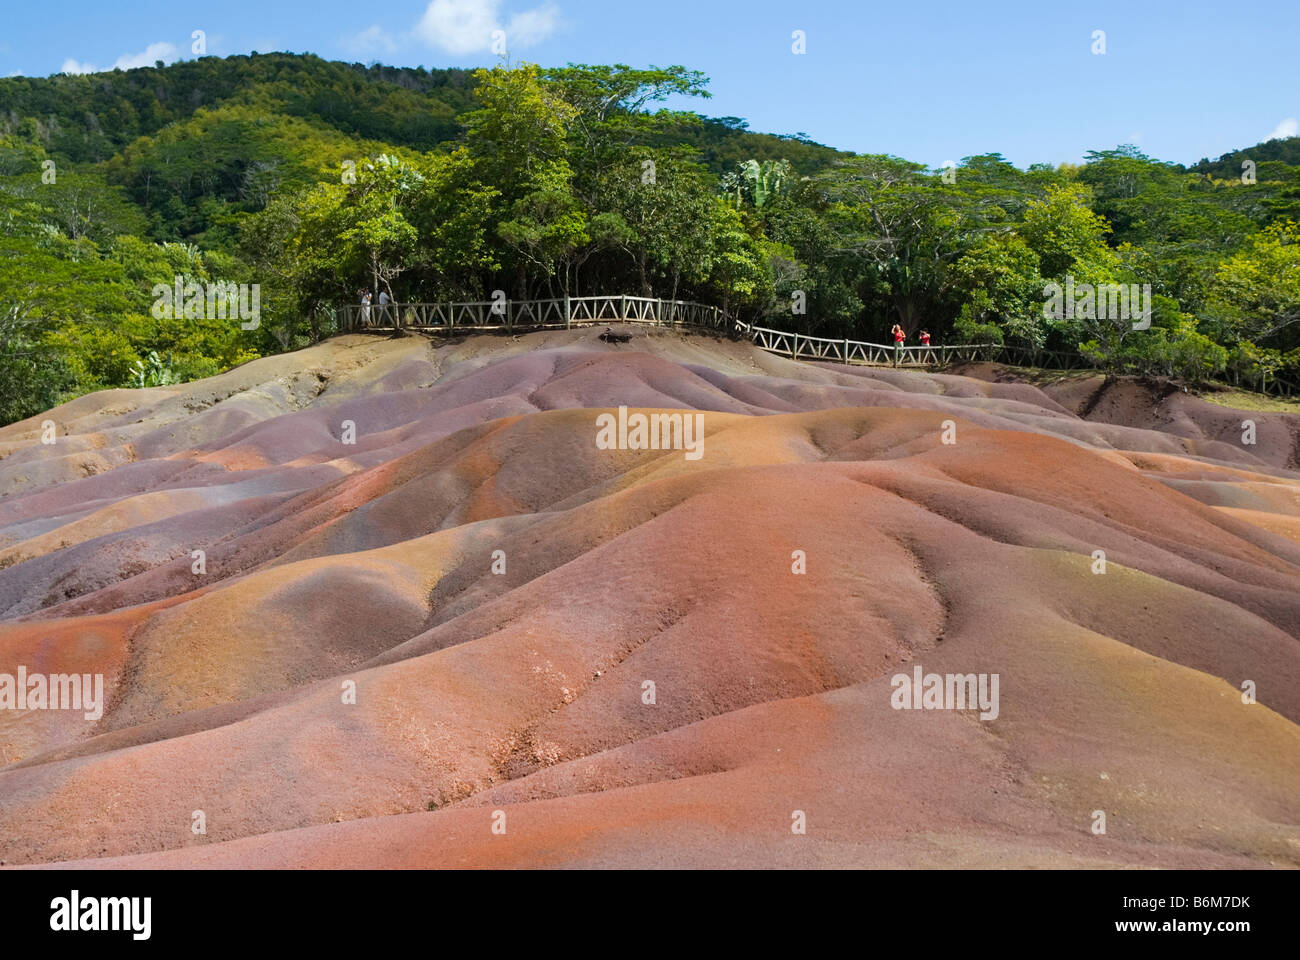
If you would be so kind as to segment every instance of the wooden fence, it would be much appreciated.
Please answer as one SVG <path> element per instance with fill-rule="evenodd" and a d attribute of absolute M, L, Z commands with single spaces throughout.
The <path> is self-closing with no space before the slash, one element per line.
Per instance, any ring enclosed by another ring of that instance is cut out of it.
<path fill-rule="evenodd" d="M 733 325 L 738 332 L 766 351 L 798 359 L 834 361 L 857 365 L 938 366 L 958 361 L 995 360 L 1000 347 L 992 344 L 932 346 L 896 346 L 844 339 L 822 338 L 754 326 L 736 320 Z"/>
<path fill-rule="evenodd" d="M 338 308 L 339 327 L 342 331 L 411 329 L 437 331 L 449 335 L 458 331 L 523 330 L 633 322 L 673 327 L 696 327 L 744 337 L 765 351 L 797 359 L 830 361 L 858 365 L 914 367 L 935 367 L 957 362 L 994 361 L 1020 366 L 1062 370 L 1093 369 L 1097 366 L 1078 353 L 992 344 L 974 344 L 902 347 L 845 339 L 824 338 L 756 326 L 730 317 L 718 307 L 695 302 L 624 295 L 600 295 L 520 301 L 508 300 L 427 303 L 347 304 Z M 1262 385 L 1267 392 L 1288 395 L 1300 393 L 1300 386 L 1274 377 Z"/>
<path fill-rule="evenodd" d="M 338 308 L 341 331 L 414 329 L 440 332 L 541 329 L 629 322 L 702 328 L 742 336 L 766 351 L 796 359 L 837 361 L 857 365 L 936 366 L 962 360 L 995 359 L 1000 348 L 994 344 L 898 347 L 845 339 L 828 339 L 758 327 L 730 318 L 718 307 L 695 302 L 623 295 L 605 295 L 521 301 L 506 300 L 427 303 L 349 304 Z"/>
<path fill-rule="evenodd" d="M 447 333 L 459 330 L 502 330 L 551 328 L 619 322 L 637 322 L 668 326 L 693 326 L 730 332 L 733 324 L 718 307 L 693 302 L 621 295 L 602 295 L 521 301 L 505 300 L 427 303 L 349 304 L 339 308 L 340 329 L 344 331 L 410 329 L 436 330 Z"/>

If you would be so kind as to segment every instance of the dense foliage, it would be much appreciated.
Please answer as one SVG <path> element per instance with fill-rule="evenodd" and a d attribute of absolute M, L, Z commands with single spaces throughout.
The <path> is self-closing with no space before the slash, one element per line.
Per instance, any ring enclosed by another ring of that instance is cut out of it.
<path fill-rule="evenodd" d="M 680 67 L 639 70 L 623 66 L 506 67 L 469 73 L 327 63 L 315 57 L 274 53 L 94 75 L 0 79 L 0 422 L 27 416 L 73 395 L 105 387 L 161 384 L 207 375 L 254 356 L 300 346 L 335 332 L 336 307 L 366 287 L 404 302 L 625 292 L 714 302 L 739 315 L 808 334 L 882 341 L 895 322 L 914 337 L 925 326 L 938 342 L 967 341 L 1084 352 L 1103 365 L 1198 379 L 1227 376 L 1255 385 L 1300 375 L 1300 140 L 1275 141 L 1186 168 L 1150 159 L 1131 147 L 1095 152 L 1080 166 L 1016 168 L 996 154 L 967 158 L 953 170 L 937 171 L 893 156 L 840 154 L 803 137 L 754 134 L 737 118 L 710 119 L 664 105 L 706 95 L 706 77 Z M 261 324 L 156 308 L 157 293 L 183 284 L 258 284 Z M 1063 289 L 1151 289 L 1148 329 L 1089 306 L 1054 316 L 1043 311 L 1052 283 Z"/>

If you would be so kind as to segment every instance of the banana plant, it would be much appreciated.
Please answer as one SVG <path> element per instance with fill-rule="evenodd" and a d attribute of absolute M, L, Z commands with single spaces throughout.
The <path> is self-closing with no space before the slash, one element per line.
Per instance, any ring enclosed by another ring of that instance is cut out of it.
<path fill-rule="evenodd" d="M 170 358 L 163 360 L 156 352 L 151 351 L 143 361 L 137 360 L 132 370 L 131 378 L 136 388 L 170 385 L 178 382 L 178 378 L 172 368 Z"/>
<path fill-rule="evenodd" d="M 739 209 L 744 199 L 749 199 L 757 209 L 762 209 L 770 199 L 782 191 L 791 173 L 790 164 L 785 160 L 767 160 L 760 162 L 752 158 L 737 164 L 737 169 L 726 174 L 723 179 L 723 192 L 734 199 L 734 205 Z"/>

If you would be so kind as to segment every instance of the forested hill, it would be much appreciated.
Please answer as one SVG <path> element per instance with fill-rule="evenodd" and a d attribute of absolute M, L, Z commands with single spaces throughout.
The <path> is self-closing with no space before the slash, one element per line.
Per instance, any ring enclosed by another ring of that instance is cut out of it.
<path fill-rule="evenodd" d="M 52 156 L 76 162 L 104 162 L 141 136 L 152 136 L 167 125 L 191 118 L 198 109 L 235 105 L 253 106 L 268 113 L 301 118 L 346 135 L 424 150 L 456 136 L 460 129 L 454 118 L 470 105 L 471 72 L 457 69 L 430 70 L 329 62 L 315 56 L 275 53 L 182 61 L 169 65 L 85 75 L 57 75 L 47 78 L 18 77 L 0 80 L 0 115 L 5 133 L 34 133 Z"/>
<path fill-rule="evenodd" d="M 1256 166 L 1256 177 L 1262 177 L 1259 168 L 1266 164 L 1270 165 L 1263 170 L 1262 178 L 1267 178 L 1272 174 L 1284 174 L 1285 168 L 1300 166 L 1300 136 L 1263 142 L 1248 148 L 1231 151 L 1213 160 L 1203 159 L 1188 169 L 1193 172 L 1207 174 L 1220 179 L 1238 178 L 1243 174 L 1243 161 L 1252 161 Z"/>
<path fill-rule="evenodd" d="M 409 68 L 331 62 L 309 54 L 255 53 L 246 56 L 210 57 L 125 71 L 40 78 L 17 77 L 0 79 L 0 132 L 39 141 L 51 157 L 76 163 L 104 163 L 143 137 L 154 137 L 167 126 L 188 122 L 200 111 L 229 110 L 229 117 L 265 121 L 277 117 L 302 119 L 321 131 L 413 150 L 429 150 L 460 137 L 465 130 L 457 117 L 473 105 L 474 73 L 468 70 Z M 700 161 L 719 174 L 745 159 L 787 159 L 809 173 L 828 165 L 839 153 L 800 136 L 750 132 L 743 118 L 724 117 L 671 126 L 645 138 L 649 144 L 685 143 L 698 151 Z M 255 149 L 258 137 L 248 137 L 244 167 L 263 159 Z M 205 146 L 203 131 L 190 127 L 195 153 Z"/>
<path fill-rule="evenodd" d="M 40 146 L 44 155 L 121 191 L 146 215 L 148 236 L 157 241 L 190 241 L 216 248 L 231 242 L 231 218 L 261 209 L 272 192 L 317 183 L 324 168 L 335 168 L 343 159 L 404 149 L 417 152 L 448 148 L 465 134 L 460 117 L 474 105 L 474 72 L 457 69 L 431 70 L 330 62 L 310 54 L 254 54 L 95 74 L 0 79 L 0 135 Z M 689 117 L 690 122 L 660 124 L 631 139 L 654 146 L 685 145 L 716 175 L 746 159 L 788 159 L 804 172 L 814 172 L 832 162 L 838 152 L 802 138 L 749 132 L 743 119 Z M 129 215 L 112 228 L 135 234 L 140 225 Z"/>
<path fill-rule="evenodd" d="M 1300 378 L 1300 139 L 1266 143 L 1188 168 L 1145 156 L 1132 147 L 1096 150 L 1080 165 L 1015 167 L 995 152 L 966 158 L 946 173 L 897 156 L 842 153 L 794 134 L 755 133 L 739 117 L 706 118 L 708 77 L 686 67 L 504 65 L 490 70 L 429 70 L 328 62 L 311 55 L 257 54 L 90 75 L 0 79 L 0 422 L 26 416 L 91 389 L 193 380 L 259 355 L 302 346 L 335 332 L 337 303 L 353 301 L 361 288 L 387 291 L 398 301 L 484 300 L 500 289 L 513 298 L 622 291 L 716 303 L 733 314 L 813 335 L 883 341 L 896 322 L 913 338 L 926 326 L 939 344 L 963 340 L 1080 351 L 1111 368 L 1264 384 L 1272 377 Z M 159 309 L 158 292 L 177 284 L 256 286 L 260 305 L 257 323 Z M 1044 310 L 1048 289 L 1150 288 L 1148 328 L 1086 309 Z M 1256 178 L 1242 178 L 1241 159 L 1255 162 Z M 667 109 L 693 97 L 701 110 Z"/>

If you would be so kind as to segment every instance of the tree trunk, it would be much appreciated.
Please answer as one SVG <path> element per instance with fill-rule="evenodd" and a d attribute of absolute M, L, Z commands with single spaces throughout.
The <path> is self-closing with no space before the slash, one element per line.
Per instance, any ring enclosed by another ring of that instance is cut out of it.
<path fill-rule="evenodd" d="M 651 290 L 647 275 L 646 260 L 646 255 L 644 251 L 640 254 L 638 261 L 641 289 L 641 295 L 647 297 L 651 296 Z"/>

